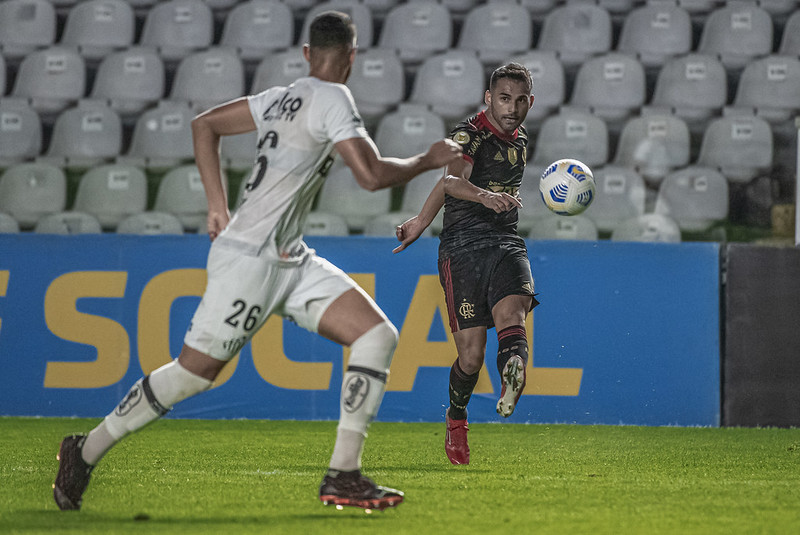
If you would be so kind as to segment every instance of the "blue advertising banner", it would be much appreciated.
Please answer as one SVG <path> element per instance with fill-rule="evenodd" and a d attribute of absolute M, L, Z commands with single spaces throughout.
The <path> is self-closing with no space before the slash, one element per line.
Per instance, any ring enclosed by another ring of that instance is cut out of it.
<path fill-rule="evenodd" d="M 528 370 L 528 386 L 510 422 L 708 426 L 720 424 L 719 245 L 704 243 L 669 244 L 529 241 L 528 246 L 540 304 L 527 322 L 533 357 Z M 110 411 L 139 377 L 178 356 L 187 325 L 204 289 L 208 239 L 203 236 L 55 236 L 20 234 L 0 237 L 0 415 L 101 417 Z M 456 356 L 436 267 L 438 240 L 424 237 L 407 250 L 393 256 L 393 238 L 319 237 L 306 240 L 320 254 L 349 273 L 374 297 L 401 333 L 379 421 L 442 421 L 446 405 L 449 368 Z M 176 406 L 170 417 L 323 420 L 337 419 L 340 384 L 347 350 L 274 316 L 222 373 L 213 389 Z M 470 405 L 470 422 L 501 421 L 494 409 L 500 386 L 495 362 L 497 343 L 493 329 L 488 334 L 487 360 Z"/>

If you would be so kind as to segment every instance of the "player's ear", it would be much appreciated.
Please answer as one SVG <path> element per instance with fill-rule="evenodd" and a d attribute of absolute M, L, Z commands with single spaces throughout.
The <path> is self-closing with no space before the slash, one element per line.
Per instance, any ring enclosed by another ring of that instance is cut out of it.
<path fill-rule="evenodd" d="M 302 50 L 303 55 L 306 61 L 310 63 L 310 45 L 306 43 L 306 44 L 303 45 Z"/>
<path fill-rule="evenodd" d="M 532 107 L 534 102 L 534 96 L 535 95 L 531 94 L 530 99 L 530 103 L 529 107 L 533 108 Z"/>
<path fill-rule="evenodd" d="M 484 103 L 488 106 L 490 106 L 491 102 L 491 94 L 489 90 L 488 89 L 485 91 L 484 98 Z"/>

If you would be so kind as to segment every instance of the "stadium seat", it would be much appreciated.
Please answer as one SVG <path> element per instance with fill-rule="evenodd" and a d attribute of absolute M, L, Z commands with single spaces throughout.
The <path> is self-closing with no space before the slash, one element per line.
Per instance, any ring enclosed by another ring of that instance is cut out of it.
<path fill-rule="evenodd" d="M 169 171 L 160 181 L 154 206 L 154 211 L 170 213 L 179 219 L 184 229 L 191 232 L 205 231 L 208 210 L 206 197 L 200 173 L 195 164 L 180 166 Z"/>
<path fill-rule="evenodd" d="M 177 61 L 187 56 L 196 50 L 208 47 L 212 44 L 214 28 L 213 14 L 210 7 L 200 0 L 171 0 L 157 3 L 147 12 L 139 44 L 156 47 L 161 57 L 167 61 Z"/>
<path fill-rule="evenodd" d="M 285 51 L 267 55 L 257 66 L 253 79 L 250 93 L 256 94 L 275 86 L 287 86 L 298 78 L 307 76 L 309 71 L 309 63 L 304 59 L 301 47 L 294 47 Z"/>
<path fill-rule="evenodd" d="M 444 173 L 442 169 L 435 169 L 421 174 L 406 184 L 403 189 L 400 210 L 405 213 L 418 214 L 433 189 L 442 177 Z"/>
<path fill-rule="evenodd" d="M 357 55 L 347 84 L 351 91 L 359 112 L 368 124 L 399 104 L 404 99 L 405 77 L 403 65 L 394 50 L 373 48 Z"/>
<path fill-rule="evenodd" d="M 426 58 L 417 71 L 409 102 L 429 105 L 434 112 L 442 116 L 446 122 L 456 122 L 475 112 L 482 102 L 485 89 L 484 72 L 481 63 L 474 52 L 459 50 L 452 50 Z"/>
<path fill-rule="evenodd" d="M 600 231 L 611 232 L 623 221 L 643 214 L 645 210 L 646 186 L 643 178 L 635 171 L 629 168 L 609 165 L 594 170 L 593 174 L 596 182 L 596 195 L 593 202 L 583 215 L 591 219 Z"/>
<path fill-rule="evenodd" d="M 48 47 L 54 44 L 57 31 L 57 16 L 56 11 L 52 3 L 46 0 L 7 0 L 0 3 L 0 52 L 8 59 L 19 59 L 40 48 Z"/>
<path fill-rule="evenodd" d="M 188 103 L 161 100 L 157 107 L 147 110 L 139 116 L 134 128 L 129 150 L 126 156 L 119 159 L 122 163 L 144 167 L 150 169 L 166 169 L 194 159 L 193 145 L 191 131 L 191 122 L 195 115 Z"/>
<path fill-rule="evenodd" d="M 17 222 L 13 217 L 5 213 L 0 213 L 0 234 L 5 234 L 18 233 L 20 230 L 19 224 Z"/>
<path fill-rule="evenodd" d="M 701 21 L 706 16 L 721 3 L 719 0 L 677 0 L 678 5 L 690 13 L 691 16 L 696 17 Z"/>
<path fill-rule="evenodd" d="M 773 17 L 773 21 L 777 17 L 785 17 L 791 14 L 794 10 L 798 9 L 798 0 L 759 0 L 758 3 L 759 7 L 766 10 Z"/>
<path fill-rule="evenodd" d="M 220 156 L 223 168 L 238 171 L 243 171 L 250 170 L 253 166 L 256 154 L 257 136 L 257 131 L 247 132 L 247 133 L 230 136 L 223 136 L 221 140 Z"/>
<path fill-rule="evenodd" d="M 371 192 L 360 187 L 348 167 L 342 167 L 335 171 L 332 171 L 324 182 L 318 197 L 317 211 L 336 214 L 344 217 L 351 232 L 363 232 L 368 221 L 375 216 L 389 211 L 391 202 L 391 192 L 389 188 Z"/>
<path fill-rule="evenodd" d="M 537 166 L 529 163 L 525 169 L 521 186 L 519 190 L 519 196 L 523 206 L 519 211 L 519 219 L 518 229 L 521 234 L 527 234 L 536 220 L 551 213 L 543 201 L 539 188 L 543 166 Z"/>
<path fill-rule="evenodd" d="M 397 212 L 393 211 L 377 215 L 369 220 L 365 228 L 364 235 L 374 237 L 396 237 L 396 227 L 417 214 L 417 212 Z M 421 235 L 423 237 L 429 237 L 433 235 L 432 226 L 428 226 Z"/>
<path fill-rule="evenodd" d="M 686 55 L 669 59 L 660 70 L 649 109 L 657 113 L 672 113 L 686 120 L 694 121 L 703 120 L 720 113 L 727 100 L 727 73 L 721 62 L 712 56 L 691 53 Z"/>
<path fill-rule="evenodd" d="M 629 119 L 623 127 L 617 146 L 614 163 L 635 170 L 650 184 L 655 184 L 674 169 L 688 165 L 690 158 L 691 138 L 689 129 L 685 121 L 675 115 L 644 115 Z"/>
<path fill-rule="evenodd" d="M 135 15 L 132 7 L 125 0 L 90 0 L 84 2 L 80 2 L 71 8 L 67 17 L 60 43 L 69 46 L 76 46 L 83 57 L 92 60 L 98 60 L 114 50 L 125 48 L 133 44 L 135 29 Z"/>
<path fill-rule="evenodd" d="M 773 162 L 773 139 L 770 125 L 762 118 L 746 116 L 727 116 L 712 120 L 705 130 L 697 159 L 697 165 L 718 169 L 730 182 L 738 183 L 747 182 L 770 169 Z"/>
<path fill-rule="evenodd" d="M 56 46 L 33 52 L 24 57 L 20 64 L 11 96 L 27 98 L 32 106 L 44 119 L 52 117 L 75 103 L 84 96 L 86 88 L 86 65 L 84 60 L 75 50 L 59 46 Z"/>
<path fill-rule="evenodd" d="M 34 233 L 43 234 L 73 235 L 84 234 L 100 234 L 102 231 L 99 221 L 92 215 L 80 212 L 72 211 L 66 211 L 47 215 L 41 218 L 36 224 L 34 228 Z"/>
<path fill-rule="evenodd" d="M 120 117 L 105 102 L 99 101 L 82 100 L 76 107 L 69 108 L 60 114 L 56 120 L 49 146 L 46 153 L 46 159 L 55 165 L 68 168 L 86 168 L 120 156 L 122 145 L 122 125 Z"/>
<path fill-rule="evenodd" d="M 6 87 L 7 83 L 6 78 L 6 65 L 5 58 L 0 53 L 0 99 L 6 94 Z"/>
<path fill-rule="evenodd" d="M 780 44 L 778 48 L 778 53 L 782 55 L 796 56 L 800 56 L 800 9 L 790 15 L 784 26 Z"/>
<path fill-rule="evenodd" d="M 691 51 L 692 45 L 692 24 L 690 15 L 685 9 L 677 5 L 665 3 L 642 6 L 630 11 L 624 19 L 617 47 L 618 51 L 631 54 L 635 54 L 644 67 L 660 67 L 671 57 L 683 55 Z"/>
<path fill-rule="evenodd" d="M 584 61 L 578 69 L 569 105 L 587 109 L 591 113 L 608 121 L 620 121 L 639 111 L 639 108 L 645 103 L 646 89 L 644 69 L 637 59 L 622 53 L 613 52 Z"/>
<path fill-rule="evenodd" d="M 184 233 L 182 225 L 179 219 L 174 215 L 162 212 L 143 212 L 129 216 L 122 220 L 118 225 L 116 230 L 117 234 L 152 235 L 181 235 Z"/>
<path fill-rule="evenodd" d="M 165 96 L 165 70 L 163 61 L 153 48 L 135 46 L 122 51 L 110 53 L 100 63 L 90 95 L 94 99 L 103 99 L 124 118 L 138 115 Z"/>
<path fill-rule="evenodd" d="M 385 115 L 378 124 L 375 133 L 375 142 L 382 155 L 405 158 L 426 151 L 432 143 L 446 136 L 445 123 L 439 115 L 429 110 L 426 106 L 415 104 L 401 103 L 395 111 Z"/>
<path fill-rule="evenodd" d="M 220 44 L 221 46 L 235 48 L 241 59 L 252 61 L 260 61 L 269 53 L 274 51 L 288 48 L 293 44 L 295 23 L 291 8 L 278 0 L 251 0 L 241 3 L 232 8 L 225 19 Z"/>
<path fill-rule="evenodd" d="M 31 108 L 25 99 L 13 98 L 0 99 L 0 169 L 37 157 L 41 153 L 43 140 L 42 135 L 42 127 L 40 119 L 36 111 Z"/>
<path fill-rule="evenodd" d="M 453 23 L 449 10 L 442 4 L 425 0 L 416 0 L 393 7 L 388 13 L 384 21 L 379 41 L 379 46 L 396 50 L 401 60 L 410 64 L 419 63 L 434 54 L 443 52 L 449 49 L 451 45 L 453 29 Z"/>
<path fill-rule="evenodd" d="M 548 50 L 557 52 L 560 60 L 565 66 L 574 67 L 591 57 L 610 51 L 612 42 L 612 24 L 609 12 L 605 9 L 594 4 L 582 3 L 577 3 L 558 6 L 545 16 L 537 47 L 541 50 Z"/>
<path fill-rule="evenodd" d="M 769 122 L 774 123 L 785 121 L 798 114 L 800 110 L 800 61 L 797 57 L 773 55 L 754 60 L 747 64 L 739 79 L 733 106 L 738 109 L 746 109 Z"/>
<path fill-rule="evenodd" d="M 371 48 L 374 39 L 372 14 L 369 8 L 358 0 L 329 0 L 315 5 L 309 10 L 304 19 L 299 40 L 296 44 L 300 46 L 308 42 L 309 28 L 311 22 L 315 16 L 325 11 L 333 10 L 345 13 L 350 16 L 357 28 L 357 43 L 360 50 Z"/>
<path fill-rule="evenodd" d="M 532 18 L 538 22 L 543 21 L 544 17 L 559 3 L 561 3 L 561 0 L 519 0 L 519 4 L 526 8 L 530 13 Z"/>
<path fill-rule="evenodd" d="M 349 236 L 349 231 L 346 220 L 342 216 L 335 214 L 316 211 L 312 211 L 308 215 L 303 227 L 303 234 L 307 236 Z"/>
<path fill-rule="evenodd" d="M 527 233 L 527 238 L 535 240 L 561 240 L 584 241 L 594 241 L 598 239 L 598 230 L 594 222 L 588 217 L 584 215 L 567 216 L 560 216 L 554 213 L 550 213 L 534 220 L 531 226 Z"/>
<path fill-rule="evenodd" d="M 546 51 L 532 50 L 523 54 L 511 57 L 508 61 L 515 61 L 525 66 L 531 73 L 533 84 L 534 103 L 526 118 L 525 125 L 530 129 L 539 129 L 537 122 L 552 114 L 566 101 L 566 80 L 564 68 L 554 51 Z"/>
<path fill-rule="evenodd" d="M 461 30 L 457 48 L 475 51 L 484 65 L 494 64 L 511 55 L 522 53 L 530 49 L 533 41 L 533 27 L 530 15 L 526 8 L 516 3 L 505 0 L 491 0 L 472 9 L 467 15 Z"/>
<path fill-rule="evenodd" d="M 697 53 L 716 56 L 727 69 L 741 69 L 752 58 L 768 54 L 772 51 L 773 41 L 773 23 L 769 13 L 752 2 L 730 2 L 724 6 L 716 9 L 706 17 L 697 49 Z"/>
<path fill-rule="evenodd" d="M 535 166 L 543 168 L 554 161 L 565 158 L 577 159 L 592 168 L 598 167 L 605 164 L 608 159 L 609 144 L 607 127 L 604 120 L 600 118 L 585 112 L 564 110 L 557 115 L 548 117 L 543 123 L 536 140 L 535 149 L 531 163 Z"/>
<path fill-rule="evenodd" d="M 5 170 L 0 179 L 0 212 L 4 212 L 12 216 L 19 224 L 22 229 L 31 229 L 42 216 L 64 210 L 66 203 L 66 176 L 60 168 L 40 162 L 29 162 L 16 165 Z"/>
<path fill-rule="evenodd" d="M 681 239 L 681 232 L 677 223 L 671 218 L 662 214 L 656 214 L 648 213 L 627 220 L 623 222 L 613 230 L 611 237 L 611 241 L 680 243 Z"/>
<path fill-rule="evenodd" d="M 197 111 L 204 111 L 218 104 L 245 95 L 245 77 L 243 63 L 231 49 L 212 47 L 212 48 L 190 54 L 181 60 L 176 71 L 169 96 L 170 100 L 186 101 Z"/>
<path fill-rule="evenodd" d="M 78 185 L 74 206 L 74 210 L 93 215 L 100 223 L 102 228 L 106 230 L 114 230 L 121 221 L 129 216 L 142 212 L 146 209 L 147 197 L 147 179 L 144 172 L 136 167 L 117 164 L 97 166 L 89 170 L 82 176 Z"/>
<path fill-rule="evenodd" d="M 667 175 L 660 185 L 655 203 L 655 213 L 668 216 L 677 222 L 681 230 L 694 232 L 705 231 L 715 223 L 727 219 L 729 204 L 729 189 L 728 182 L 724 176 L 713 169 L 694 166 L 690 166 Z"/>

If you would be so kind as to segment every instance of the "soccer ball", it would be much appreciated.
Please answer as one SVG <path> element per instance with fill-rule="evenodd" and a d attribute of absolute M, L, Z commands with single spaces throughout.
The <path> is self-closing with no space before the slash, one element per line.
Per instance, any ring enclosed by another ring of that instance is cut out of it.
<path fill-rule="evenodd" d="M 594 199 L 596 188 L 592 172 L 588 166 L 578 160 L 570 159 L 561 159 L 549 165 L 543 173 L 540 182 L 539 188 L 543 201 L 550 210 L 560 215 L 578 215 L 585 211 Z"/>

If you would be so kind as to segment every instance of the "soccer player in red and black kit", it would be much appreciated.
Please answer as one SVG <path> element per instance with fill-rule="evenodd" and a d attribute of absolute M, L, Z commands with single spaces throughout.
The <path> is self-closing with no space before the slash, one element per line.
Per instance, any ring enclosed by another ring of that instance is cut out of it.
<path fill-rule="evenodd" d="M 440 237 L 438 268 L 442 286 L 445 292 L 450 325 L 459 355 L 451 368 L 449 386 L 450 405 L 446 412 L 445 452 L 452 464 L 469 464 L 467 405 L 477 382 L 484 360 L 488 328 L 495 326 L 498 338 L 497 366 L 502 378 L 502 389 L 496 411 L 505 418 L 512 414 L 525 385 L 528 348 L 525 325 L 527 315 L 537 303 L 525 242 L 517 233 L 518 209 L 522 206 L 518 196 L 526 161 L 528 138 L 523 122 L 534 100 L 530 73 L 523 65 L 510 63 L 493 71 L 485 98 L 487 109 L 458 124 L 450 137 L 462 146 L 463 157 L 449 164 L 445 176 L 436 185 L 419 214 L 397 227 L 397 237 L 403 243 L 394 250 L 398 253 L 418 238 L 444 205 L 444 225 Z"/>

